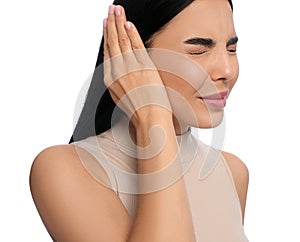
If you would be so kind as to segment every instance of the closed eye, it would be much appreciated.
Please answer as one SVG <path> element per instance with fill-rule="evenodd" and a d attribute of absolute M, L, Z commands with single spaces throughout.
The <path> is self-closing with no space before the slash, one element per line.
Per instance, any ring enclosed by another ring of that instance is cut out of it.
<path fill-rule="evenodd" d="M 237 51 L 237 45 L 236 44 L 232 46 L 230 46 L 227 48 L 228 52 L 232 53 L 236 53 Z"/>
<path fill-rule="evenodd" d="M 207 52 L 208 51 L 196 51 L 194 52 L 189 52 L 189 54 L 194 55 L 201 55 Z"/>
<path fill-rule="evenodd" d="M 237 49 L 237 47 L 238 37 L 234 37 L 232 38 L 227 42 L 226 47 L 227 47 L 229 52 L 232 53 L 236 53 Z"/>
<path fill-rule="evenodd" d="M 210 49 L 216 45 L 216 43 L 214 40 L 207 38 L 190 38 L 192 39 L 185 40 L 183 43 L 187 45 L 192 46 L 204 47 L 205 50 L 193 51 L 187 51 L 188 54 L 193 55 L 201 55 L 205 53 Z M 226 44 L 227 49 L 229 53 L 235 54 L 237 50 L 236 50 L 238 39 L 236 36 L 229 39 Z"/>

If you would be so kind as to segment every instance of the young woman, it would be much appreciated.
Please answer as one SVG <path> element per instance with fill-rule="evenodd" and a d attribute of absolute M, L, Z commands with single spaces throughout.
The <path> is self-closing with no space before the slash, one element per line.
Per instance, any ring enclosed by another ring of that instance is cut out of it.
<path fill-rule="evenodd" d="M 108 241 L 169 242 L 209 242 L 239 242 L 248 241 L 245 235 L 243 225 L 248 183 L 248 170 L 244 163 L 232 154 L 214 149 L 198 140 L 192 135 L 190 127 L 211 128 L 221 124 L 226 100 L 238 77 L 238 62 L 236 54 L 237 37 L 232 18 L 232 2 L 227 0 L 117 0 L 109 8 L 108 17 L 104 19 L 103 37 L 93 78 L 80 116 L 69 144 L 50 147 L 39 153 L 33 164 L 30 177 L 31 191 L 39 213 L 50 235 L 55 241 L 90 242 Z"/>

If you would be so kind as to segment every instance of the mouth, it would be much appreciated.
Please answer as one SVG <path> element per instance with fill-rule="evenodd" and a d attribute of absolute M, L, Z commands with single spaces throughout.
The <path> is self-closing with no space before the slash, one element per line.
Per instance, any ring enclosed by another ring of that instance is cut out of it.
<path fill-rule="evenodd" d="M 204 103 L 212 107 L 217 108 L 224 108 L 226 105 L 226 100 L 229 94 L 229 91 L 223 91 L 209 95 L 201 97 L 200 98 Z"/>

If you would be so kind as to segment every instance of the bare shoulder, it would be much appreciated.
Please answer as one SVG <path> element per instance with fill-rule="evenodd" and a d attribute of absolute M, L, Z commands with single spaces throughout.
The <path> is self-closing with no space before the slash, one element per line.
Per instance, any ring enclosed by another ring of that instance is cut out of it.
<path fill-rule="evenodd" d="M 246 204 L 247 196 L 249 180 L 249 171 L 245 163 L 239 158 L 233 154 L 223 151 L 222 150 L 222 154 L 226 161 L 231 171 L 234 181 L 235 185 L 239 198 L 241 206 L 243 218 L 243 223 L 244 221 L 245 210 Z"/>
<path fill-rule="evenodd" d="M 113 190 L 99 183 L 93 178 L 89 174 L 84 167 L 78 156 L 76 149 L 74 145 L 57 145 L 45 149 L 38 154 L 33 162 L 30 174 L 30 187 L 34 202 L 40 215 L 42 220 L 51 236 L 57 241 L 70 241 L 74 242 L 79 241 L 123 241 L 127 234 L 131 226 L 130 218 L 126 210 Z"/>

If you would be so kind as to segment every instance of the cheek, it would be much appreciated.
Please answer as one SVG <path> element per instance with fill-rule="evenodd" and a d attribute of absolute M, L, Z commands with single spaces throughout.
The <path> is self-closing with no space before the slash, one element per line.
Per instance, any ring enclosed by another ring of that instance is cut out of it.
<path fill-rule="evenodd" d="M 173 115 L 179 120 L 185 123 L 189 122 L 196 123 L 197 119 L 197 114 L 196 116 L 195 108 L 196 90 L 186 81 L 176 75 L 161 71 L 159 73 L 166 88 L 171 106 L 172 107 Z"/>
<path fill-rule="evenodd" d="M 230 91 L 231 91 L 238 79 L 239 75 L 239 66 L 237 62 L 235 66 L 236 70 L 236 73 L 233 79 L 230 81 L 229 86 Z"/>
<path fill-rule="evenodd" d="M 194 87 L 187 81 L 179 77 L 174 74 L 169 73 L 164 71 L 159 71 L 159 73 L 164 84 L 168 89 L 178 93 L 179 94 L 185 99 L 187 100 L 191 98 L 191 97 L 195 95 L 196 91 L 195 87 Z"/>
<path fill-rule="evenodd" d="M 175 75 L 165 72 L 159 71 L 160 75 L 165 86 L 166 87 L 170 103 L 172 108 L 173 114 L 177 120 L 187 125 L 200 128 L 211 128 L 219 125 L 223 118 L 223 110 L 213 110 L 207 107 L 198 97 L 198 92 L 191 84 Z"/>
<path fill-rule="evenodd" d="M 183 55 L 173 51 L 158 49 L 151 49 L 150 54 L 152 60 L 160 74 L 161 77 L 165 85 L 181 92 L 187 91 L 188 93 L 192 93 L 199 89 L 208 78 L 208 73 L 197 63 L 191 59 Z"/>

